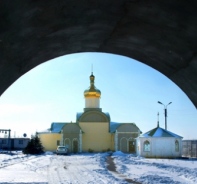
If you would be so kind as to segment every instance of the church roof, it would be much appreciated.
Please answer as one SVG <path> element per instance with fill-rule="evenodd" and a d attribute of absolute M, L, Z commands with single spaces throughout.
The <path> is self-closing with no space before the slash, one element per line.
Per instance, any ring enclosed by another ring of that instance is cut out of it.
<path fill-rule="evenodd" d="M 46 130 L 37 132 L 38 133 L 60 133 L 64 126 L 73 123 L 71 122 L 54 122 L 52 123 L 51 124 L 51 128 L 50 128 Z M 132 125 L 130 124 L 137 126 L 133 123 L 124 123 L 114 122 L 110 122 L 110 133 L 115 133 L 115 132 L 119 126 L 126 125 L 124 124 L 128 124 Z M 84 113 L 77 113 L 77 114 L 80 119 L 80 116 Z M 109 113 L 104 113 L 108 116 L 109 116 Z"/>
<path fill-rule="evenodd" d="M 90 87 L 84 91 L 84 96 L 87 97 L 100 97 L 101 95 L 101 91 L 95 87 L 94 83 L 95 75 L 94 77 L 93 72 L 90 76 Z"/>
<path fill-rule="evenodd" d="M 37 132 L 39 135 L 39 133 L 42 134 L 48 133 L 46 134 L 51 133 L 60 133 L 64 126 L 71 124 L 76 124 L 78 127 L 79 125 L 74 122 L 54 122 L 52 123 L 51 124 L 51 128 L 49 128 L 49 129 Z"/>
<path fill-rule="evenodd" d="M 52 132 L 50 133 L 60 133 L 60 132 L 64 126 L 64 125 L 68 123 L 69 122 L 60 122 L 62 123 L 58 122 L 53 122 L 51 125 L 50 131 Z"/>
<path fill-rule="evenodd" d="M 176 134 L 162 128 L 158 127 L 155 128 L 145 133 L 138 137 L 171 137 L 180 138 L 184 138 Z"/>
<path fill-rule="evenodd" d="M 51 127 L 46 130 L 36 132 L 39 133 L 60 133 L 62 129 L 66 124 L 71 123 L 69 122 L 53 122 L 52 124 L 51 122 Z"/>
<path fill-rule="evenodd" d="M 76 115 L 76 122 L 78 122 L 78 121 L 84 112 L 78 112 Z"/>
<path fill-rule="evenodd" d="M 135 123 L 126 123 L 114 122 L 110 122 L 110 133 L 115 133 L 118 127 L 122 126 L 123 125 L 132 125 L 138 128 L 138 129 L 140 128 L 137 127 Z M 141 131 L 139 130 L 140 132 L 141 134 Z"/>
<path fill-rule="evenodd" d="M 78 112 L 76 115 L 76 122 L 78 122 L 81 116 L 85 113 L 88 113 L 86 112 Z M 101 112 L 106 115 L 109 121 L 110 121 L 110 114 L 107 112 Z M 93 108 L 92 112 L 94 110 Z"/>
<path fill-rule="evenodd" d="M 110 132 L 113 133 L 115 132 L 117 128 L 121 125 L 121 123 L 115 122 L 110 122 Z"/>

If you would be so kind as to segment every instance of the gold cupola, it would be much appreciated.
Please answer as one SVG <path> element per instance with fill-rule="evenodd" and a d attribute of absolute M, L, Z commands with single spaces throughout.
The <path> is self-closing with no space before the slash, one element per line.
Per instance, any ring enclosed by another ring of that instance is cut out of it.
<path fill-rule="evenodd" d="M 101 91 L 95 87 L 94 83 L 95 77 L 93 74 L 93 71 L 92 74 L 90 76 L 90 87 L 84 91 L 84 96 L 85 98 L 92 97 L 100 98 L 101 95 Z"/>

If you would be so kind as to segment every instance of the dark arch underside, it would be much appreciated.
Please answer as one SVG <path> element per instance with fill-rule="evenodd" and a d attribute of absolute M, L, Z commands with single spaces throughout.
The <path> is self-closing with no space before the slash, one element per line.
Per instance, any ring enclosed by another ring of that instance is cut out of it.
<path fill-rule="evenodd" d="M 169 1 L 163 0 L 103 0 L 96 1 L 86 0 L 50 0 L 46 1 L 28 0 L 2 0 L 0 4 L 0 95 L 16 80 L 22 75 L 34 67 L 44 62 L 57 57 L 72 53 L 89 52 L 99 52 L 112 53 L 127 56 L 142 62 L 154 68 L 164 74 L 178 85 L 187 95 L 197 108 L 197 10 L 197 1 L 189 0 L 173 0 Z"/>

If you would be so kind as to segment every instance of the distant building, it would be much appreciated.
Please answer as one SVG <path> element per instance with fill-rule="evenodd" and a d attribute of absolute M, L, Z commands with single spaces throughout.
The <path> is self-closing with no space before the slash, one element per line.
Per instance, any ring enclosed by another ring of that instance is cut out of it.
<path fill-rule="evenodd" d="M 197 158 L 197 140 L 183 140 L 182 143 L 182 156 L 185 157 Z"/>
<path fill-rule="evenodd" d="M 0 149 L 1 149 L 5 150 L 3 149 L 9 150 L 7 149 L 12 150 L 21 150 L 25 148 L 30 140 L 29 138 L 0 138 Z"/>
<path fill-rule="evenodd" d="M 140 135 L 140 131 L 136 124 L 132 123 L 123 123 L 111 122 L 110 114 L 106 112 L 102 112 L 102 110 L 100 107 L 100 101 L 101 91 L 96 88 L 94 84 L 95 77 L 94 78 L 93 72 L 90 76 L 90 87 L 84 91 L 85 105 L 84 112 L 78 113 L 77 114 L 75 123 L 71 122 L 63 122 L 65 123 L 56 122 L 52 123 L 50 128 L 46 131 L 38 132 L 38 135 L 45 149 L 51 151 L 55 151 L 58 145 L 64 145 L 68 147 L 71 152 L 86 152 L 91 151 L 98 152 L 110 150 L 116 151 L 131 152 L 136 152 L 135 139 L 137 137 Z"/>
<path fill-rule="evenodd" d="M 137 155 L 144 157 L 151 158 L 174 158 L 181 157 L 182 155 L 182 137 L 164 129 L 159 127 L 159 120 L 158 122 L 158 126 L 155 128 L 141 135 L 136 139 L 137 141 Z"/>

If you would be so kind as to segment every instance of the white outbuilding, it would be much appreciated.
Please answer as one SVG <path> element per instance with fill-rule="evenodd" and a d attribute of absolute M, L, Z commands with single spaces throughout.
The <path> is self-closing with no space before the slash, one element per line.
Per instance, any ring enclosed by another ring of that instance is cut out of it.
<path fill-rule="evenodd" d="M 157 126 L 157 127 L 141 135 L 137 138 L 136 137 L 137 155 L 140 156 L 150 158 L 176 158 L 181 157 L 182 153 L 182 141 L 183 137 L 164 129 L 159 127 L 159 122 Z"/>

